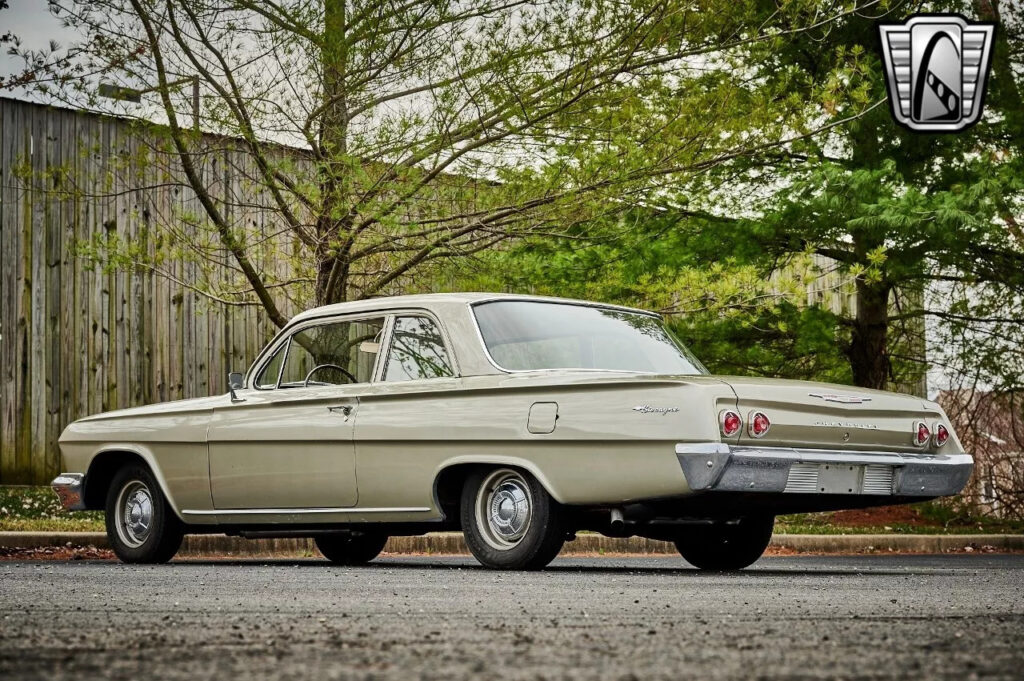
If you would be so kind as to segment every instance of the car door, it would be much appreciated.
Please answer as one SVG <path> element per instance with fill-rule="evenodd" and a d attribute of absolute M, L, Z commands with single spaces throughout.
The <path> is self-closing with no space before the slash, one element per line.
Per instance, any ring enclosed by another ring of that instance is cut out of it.
<path fill-rule="evenodd" d="M 385 319 L 381 316 L 312 321 L 295 329 L 252 374 L 248 388 L 237 392 L 239 400 L 215 410 L 208 433 L 211 489 L 215 509 L 323 509 L 353 507 L 358 502 L 353 434 L 360 394 L 374 376 Z"/>
<path fill-rule="evenodd" d="M 438 452 L 450 452 L 450 444 L 444 440 L 450 424 L 464 417 L 463 408 L 474 408 L 471 401 L 461 400 L 454 406 L 451 395 L 460 383 L 454 358 L 441 325 L 431 316 L 410 311 L 396 314 L 388 341 L 387 355 L 381 357 L 380 381 L 364 394 L 356 427 L 356 451 L 360 506 L 427 510 L 432 496 L 432 484 Z"/>

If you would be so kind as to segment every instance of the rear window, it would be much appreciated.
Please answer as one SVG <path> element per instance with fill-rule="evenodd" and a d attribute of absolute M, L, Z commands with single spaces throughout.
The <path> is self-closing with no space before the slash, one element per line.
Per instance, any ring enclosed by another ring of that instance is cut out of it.
<path fill-rule="evenodd" d="M 610 370 L 665 374 L 700 374 L 707 373 L 698 360 L 671 335 L 656 316 L 593 306 L 527 301 L 496 301 L 474 305 L 474 312 L 487 351 L 500 368 L 509 370 L 574 369 Z"/>

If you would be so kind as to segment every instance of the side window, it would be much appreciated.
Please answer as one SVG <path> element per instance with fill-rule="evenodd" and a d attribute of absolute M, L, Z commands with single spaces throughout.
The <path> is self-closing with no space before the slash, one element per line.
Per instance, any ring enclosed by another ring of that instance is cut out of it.
<path fill-rule="evenodd" d="M 384 381 L 400 381 L 454 376 L 454 372 L 446 350 L 440 330 L 432 320 L 426 317 L 411 316 L 396 318 L 384 377 Z"/>
<path fill-rule="evenodd" d="M 288 351 L 281 374 L 280 387 L 285 388 L 307 385 L 339 385 L 370 382 L 377 355 L 380 349 L 380 338 L 384 325 L 383 317 L 353 321 L 327 323 L 307 328 L 291 336 L 288 343 Z"/>
<path fill-rule="evenodd" d="M 276 388 L 282 364 L 287 346 L 287 342 L 279 347 L 272 358 L 261 370 L 255 381 L 255 386 L 260 389 L 271 389 Z"/>

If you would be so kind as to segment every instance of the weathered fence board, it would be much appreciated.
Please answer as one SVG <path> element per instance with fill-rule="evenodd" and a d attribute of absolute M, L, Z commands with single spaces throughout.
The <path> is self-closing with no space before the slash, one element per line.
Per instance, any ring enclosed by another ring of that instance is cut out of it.
<path fill-rule="evenodd" d="M 69 421 L 99 411 L 223 392 L 227 371 L 244 369 L 275 330 L 256 307 L 222 305 L 142 268 L 105 269 L 79 254 L 79 246 L 99 235 L 116 233 L 152 254 L 156 248 L 152 238 L 159 221 L 202 214 L 199 203 L 183 181 L 173 154 L 160 153 L 158 144 L 128 121 L 0 98 L 0 484 L 46 483 L 60 470 L 57 437 Z M 287 271 L 289 266 L 258 238 L 265 232 L 275 232 L 266 197 L 252 195 L 246 171 L 225 160 L 231 152 L 214 148 L 224 141 L 210 138 L 213 151 L 204 157 L 201 171 L 217 197 L 255 232 L 254 260 L 272 271 Z M 190 280 L 201 265 L 193 261 L 166 262 L 166 270 L 178 279 Z M 224 267 L 223 278 L 233 281 L 237 273 Z"/>

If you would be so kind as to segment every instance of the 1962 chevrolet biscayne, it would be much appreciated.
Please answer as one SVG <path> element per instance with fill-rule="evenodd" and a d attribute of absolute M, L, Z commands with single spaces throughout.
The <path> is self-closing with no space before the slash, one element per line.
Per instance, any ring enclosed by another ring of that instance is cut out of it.
<path fill-rule="evenodd" d="M 362 564 L 378 556 L 388 536 L 461 528 L 474 555 L 489 568 L 534 569 L 546 566 L 578 529 L 674 541 L 684 559 L 704 569 L 740 569 L 754 562 L 768 545 L 776 514 L 908 502 L 957 493 L 966 483 L 973 466 L 938 405 L 918 397 L 798 381 L 713 376 L 666 331 L 657 315 L 639 310 L 572 300 L 492 294 L 442 294 L 365 300 L 314 309 L 296 316 L 260 354 L 245 376 L 232 374 L 229 394 L 99 414 L 70 424 L 59 439 L 66 470 L 52 484 L 68 509 L 105 509 L 108 535 L 116 554 L 125 562 L 160 562 L 172 558 L 186 533 L 223 532 L 245 536 L 310 536 L 333 563 Z"/>

